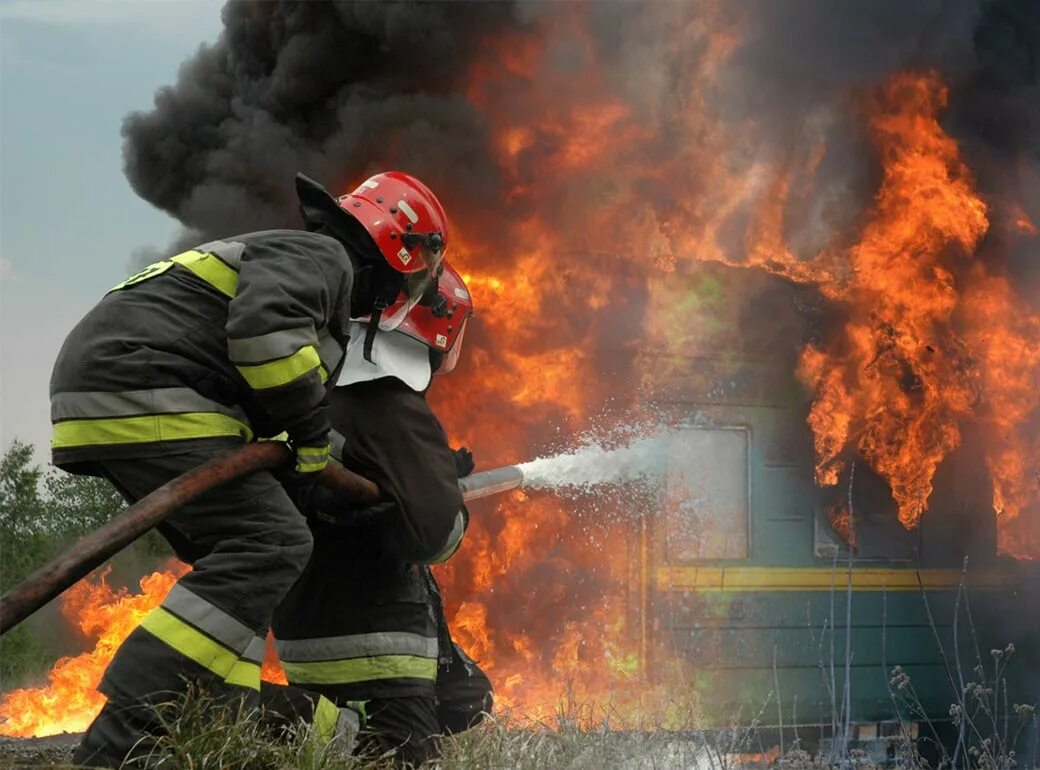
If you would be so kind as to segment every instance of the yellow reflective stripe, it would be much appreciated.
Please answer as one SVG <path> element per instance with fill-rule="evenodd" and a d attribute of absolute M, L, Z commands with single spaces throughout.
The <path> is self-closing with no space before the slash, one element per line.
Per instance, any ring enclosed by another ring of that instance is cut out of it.
<path fill-rule="evenodd" d="M 324 364 L 319 364 L 319 375 L 323 384 L 327 382 L 329 374 Z"/>
<path fill-rule="evenodd" d="M 238 655 L 180 619 L 160 606 L 147 615 L 140 626 L 175 650 L 222 678 L 226 678 L 239 661 Z"/>
<path fill-rule="evenodd" d="M 283 661 L 283 667 L 290 683 L 297 684 L 344 684 L 381 679 L 400 678 L 415 678 L 435 680 L 437 671 L 437 660 L 433 659 L 406 655 L 385 655 L 345 660 L 295 663 Z"/>
<path fill-rule="evenodd" d="M 53 425 L 52 448 L 59 449 L 82 446 L 132 444 L 219 437 L 239 437 L 248 442 L 252 437 L 252 431 L 245 423 L 223 414 L 210 412 L 194 412 L 177 414 L 145 415 L 126 417 L 62 421 Z"/>
<path fill-rule="evenodd" d="M 296 462 L 295 467 L 297 471 L 302 473 L 317 472 L 323 469 L 328 463 L 331 447 L 329 444 L 322 447 L 296 447 Z"/>
<path fill-rule="evenodd" d="M 169 260 L 164 260 L 147 266 L 110 289 L 109 293 L 126 288 L 130 286 L 161 274 L 173 266 L 173 262 Z"/>
<path fill-rule="evenodd" d="M 317 351 L 313 345 L 307 345 L 297 351 L 292 355 L 260 365 L 235 366 L 252 389 L 259 390 L 277 387 L 287 384 L 310 372 L 320 366 L 320 359 Z"/>
<path fill-rule="evenodd" d="M 225 678 L 225 682 L 230 685 L 244 687 L 259 691 L 261 679 L 261 670 L 260 665 L 254 662 L 242 659 L 239 659 Z"/>
<path fill-rule="evenodd" d="M 852 591 L 916 591 L 923 585 L 927 590 L 956 589 L 965 575 L 958 569 L 928 569 L 864 567 L 854 566 L 850 575 L 846 565 L 836 567 L 805 568 L 763 567 L 703 567 L 685 566 L 659 567 L 656 572 L 656 583 L 659 590 L 742 592 L 815 591 L 845 590 L 850 582 Z M 999 570 L 982 570 L 968 573 L 965 584 L 974 589 L 1009 588 L 1014 584 L 1012 572 Z"/>
<path fill-rule="evenodd" d="M 229 266 L 214 255 L 193 250 L 172 257 L 170 261 L 181 265 L 186 268 L 220 292 L 230 298 L 236 295 L 239 274 L 235 269 Z"/>
<path fill-rule="evenodd" d="M 332 701 L 323 696 L 319 696 L 318 702 L 313 714 L 312 723 L 315 732 L 319 740 L 323 743 L 331 742 L 335 736 L 340 716 L 339 710 Z"/>

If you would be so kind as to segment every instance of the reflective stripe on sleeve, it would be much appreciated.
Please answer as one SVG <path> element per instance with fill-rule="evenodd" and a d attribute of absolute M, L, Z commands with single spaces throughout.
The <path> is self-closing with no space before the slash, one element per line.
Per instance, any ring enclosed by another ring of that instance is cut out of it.
<path fill-rule="evenodd" d="M 310 684 L 335 685 L 382 679 L 411 678 L 435 680 L 437 673 L 437 659 L 404 655 L 383 655 L 347 660 L 337 660 L 317 662 L 290 663 L 283 660 L 283 667 L 290 683 L 303 685 Z"/>
<path fill-rule="evenodd" d="M 276 639 L 275 644 L 278 657 L 284 662 L 309 662 L 335 660 L 385 655 L 406 655 L 436 659 L 438 655 L 438 639 L 407 632 L 376 632 L 372 633 L 296 640 Z"/>
<path fill-rule="evenodd" d="M 434 564 L 442 563 L 451 557 L 456 551 L 460 545 L 465 532 L 465 518 L 461 512 L 457 513 L 453 528 L 447 540 L 444 548 L 438 555 L 431 559 L 429 563 Z"/>
<path fill-rule="evenodd" d="M 289 356 L 260 365 L 237 365 L 236 368 L 253 390 L 261 390 L 286 385 L 318 368 L 321 362 L 317 351 L 313 345 L 307 345 Z"/>
<path fill-rule="evenodd" d="M 233 298 L 237 290 L 238 270 L 245 244 L 238 242 L 213 241 L 197 248 L 149 265 L 112 288 L 110 292 L 127 288 L 164 273 L 176 264 L 184 267 L 221 293 Z"/>
<path fill-rule="evenodd" d="M 82 420 L 67 420 L 53 424 L 52 448 L 57 449 L 97 445 L 137 444 L 167 441 L 223 437 L 236 437 L 248 442 L 252 437 L 252 432 L 248 425 L 224 414 L 206 413 L 185 413 Z"/>
<path fill-rule="evenodd" d="M 323 327 L 318 334 L 318 348 L 323 367 L 326 371 L 326 380 L 330 372 L 334 372 L 345 354 L 343 349 L 329 331 L 327 327 Z"/>
<path fill-rule="evenodd" d="M 228 338 L 229 359 L 236 364 L 254 364 L 267 362 L 288 357 L 307 346 L 315 346 L 316 336 L 311 325 L 282 330 L 247 338 Z"/>
<path fill-rule="evenodd" d="M 330 447 L 330 456 L 342 464 L 345 445 L 345 440 L 344 436 L 334 429 L 329 433 Z"/>
<path fill-rule="evenodd" d="M 237 271 L 214 254 L 193 250 L 172 257 L 171 261 L 184 267 L 200 278 L 221 293 L 230 298 L 235 296 L 239 276 Z"/>
<path fill-rule="evenodd" d="M 248 423 L 244 410 L 211 400 L 188 387 L 174 387 L 118 392 L 88 391 L 55 393 L 51 399 L 51 419 L 55 422 L 68 419 L 86 419 L 160 414 L 216 412 L 238 420 L 243 423 Z"/>
<path fill-rule="evenodd" d="M 235 241 L 228 241 L 216 240 L 208 242 L 197 247 L 194 251 L 209 253 L 215 255 L 232 268 L 236 270 L 240 270 L 241 256 L 246 247 L 244 243 Z"/>
<path fill-rule="evenodd" d="M 328 463 L 330 451 L 330 444 L 320 447 L 295 447 L 296 458 L 295 471 L 302 473 L 311 473 L 321 471 Z"/>
<path fill-rule="evenodd" d="M 249 657 L 247 653 L 253 648 L 255 654 L 255 642 L 258 638 L 253 630 L 219 608 L 178 583 L 170 589 L 161 606 L 186 621 L 244 657 Z M 256 662 L 262 662 L 263 640 L 259 640 L 261 657 Z"/>

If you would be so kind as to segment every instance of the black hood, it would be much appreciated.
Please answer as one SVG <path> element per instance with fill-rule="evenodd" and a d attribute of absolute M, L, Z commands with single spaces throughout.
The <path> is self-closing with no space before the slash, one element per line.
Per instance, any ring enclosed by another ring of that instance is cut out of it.
<path fill-rule="evenodd" d="M 385 261 L 378 247 L 358 220 L 340 208 L 337 200 L 321 184 L 301 173 L 296 173 L 295 186 L 299 204 L 299 209 L 305 225 L 309 231 L 320 232 L 335 238 L 343 243 L 351 257 L 359 266 L 381 264 Z"/>

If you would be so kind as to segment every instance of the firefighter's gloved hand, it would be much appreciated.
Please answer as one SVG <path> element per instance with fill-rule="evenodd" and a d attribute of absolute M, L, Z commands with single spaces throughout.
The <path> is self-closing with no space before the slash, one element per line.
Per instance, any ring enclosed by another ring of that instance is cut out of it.
<path fill-rule="evenodd" d="M 457 475 L 460 478 L 470 475 L 476 466 L 472 452 L 465 447 L 461 447 L 453 451 L 454 459 Z"/>

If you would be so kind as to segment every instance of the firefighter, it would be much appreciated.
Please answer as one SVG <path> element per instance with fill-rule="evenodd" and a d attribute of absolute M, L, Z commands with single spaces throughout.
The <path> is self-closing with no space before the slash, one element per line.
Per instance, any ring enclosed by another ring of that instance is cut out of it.
<path fill-rule="evenodd" d="M 311 481 L 329 461 L 328 392 L 342 365 L 351 316 L 372 316 L 380 328 L 392 330 L 436 280 L 448 235 L 445 213 L 433 193 L 417 179 L 396 171 L 372 176 L 353 193 L 336 199 L 314 181 L 298 174 L 296 188 L 306 229 L 254 232 L 208 243 L 150 266 L 113 288 L 73 329 L 60 352 L 51 379 L 54 465 L 75 473 L 104 476 L 132 502 L 192 468 L 256 437 L 286 432 L 295 456 L 294 475 Z M 73 756 L 76 763 L 117 767 L 133 748 L 135 755 L 149 749 L 142 737 L 154 726 L 152 705 L 195 683 L 214 697 L 257 703 L 264 640 L 274 609 L 307 564 L 313 534 L 275 475 L 261 471 L 212 491 L 174 512 L 160 528 L 179 557 L 194 566 L 119 647 L 98 688 L 109 699 Z"/>
<path fill-rule="evenodd" d="M 433 374 L 447 374 L 455 368 L 472 304 L 464 282 L 450 266 L 445 266 L 434 301 L 414 307 L 395 334 L 380 334 L 366 350 L 370 324 L 354 323 L 343 372 L 329 402 L 334 435 L 333 455 L 351 469 L 375 481 L 391 501 L 364 511 L 350 510 L 320 488 L 306 507 L 310 512 L 316 547 L 307 568 L 274 615 L 275 646 L 291 684 L 318 692 L 343 707 L 361 705 L 366 724 L 358 747 L 361 753 L 379 756 L 392 752 L 397 763 L 418 764 L 436 752 L 435 736 L 468 729 L 491 707 L 491 684 L 483 673 L 450 638 L 439 591 L 428 565 L 448 560 L 460 544 L 468 517 L 456 481 L 473 470 L 473 456 L 465 449 L 452 452 L 442 427 L 424 398 Z"/>

